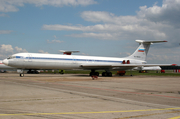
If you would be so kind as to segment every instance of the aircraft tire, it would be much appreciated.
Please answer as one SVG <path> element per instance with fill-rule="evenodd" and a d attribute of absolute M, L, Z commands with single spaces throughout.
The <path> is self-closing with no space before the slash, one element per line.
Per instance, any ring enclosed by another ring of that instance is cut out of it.
<path fill-rule="evenodd" d="M 24 74 L 20 73 L 20 77 L 24 77 Z"/>
<path fill-rule="evenodd" d="M 99 76 L 99 72 L 95 72 L 95 75 L 98 76 Z"/>
<path fill-rule="evenodd" d="M 102 76 L 104 76 L 104 72 L 103 71 Z"/>
<path fill-rule="evenodd" d="M 102 76 L 107 77 L 112 77 L 112 73 L 110 72 L 104 72 L 103 71 Z"/>
<path fill-rule="evenodd" d="M 112 73 L 110 72 L 107 73 L 109 77 L 112 77 Z"/>
<path fill-rule="evenodd" d="M 123 73 L 118 74 L 121 76 L 122 76 L 126 75 Z"/>
<path fill-rule="evenodd" d="M 90 74 L 88 75 L 93 76 L 94 75 L 99 76 L 99 72 L 90 72 Z"/>
<path fill-rule="evenodd" d="M 108 73 L 107 72 L 103 72 L 102 75 L 102 76 L 107 77 L 108 75 Z"/>
<path fill-rule="evenodd" d="M 90 72 L 89 76 L 92 76 L 93 74 L 94 73 Z"/>
<path fill-rule="evenodd" d="M 39 74 L 39 73 L 36 69 L 34 72 L 35 74 Z"/>

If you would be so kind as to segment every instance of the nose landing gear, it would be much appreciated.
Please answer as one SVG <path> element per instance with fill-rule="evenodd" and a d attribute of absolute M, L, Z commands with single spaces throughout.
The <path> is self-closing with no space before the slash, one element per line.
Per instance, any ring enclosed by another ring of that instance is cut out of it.
<path fill-rule="evenodd" d="M 24 77 L 24 73 L 20 73 L 20 77 Z"/>

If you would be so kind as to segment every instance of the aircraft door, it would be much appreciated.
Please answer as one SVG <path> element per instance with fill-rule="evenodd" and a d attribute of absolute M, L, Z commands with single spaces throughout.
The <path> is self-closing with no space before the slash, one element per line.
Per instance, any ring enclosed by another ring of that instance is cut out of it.
<path fill-rule="evenodd" d="M 24 68 L 30 68 L 32 64 L 31 61 L 32 63 L 32 55 L 30 54 L 26 54 L 28 55 L 24 57 L 24 63 L 23 61 Z"/>
<path fill-rule="evenodd" d="M 32 55 L 30 54 L 28 54 L 28 62 L 32 62 Z"/>
<path fill-rule="evenodd" d="M 73 64 L 76 64 L 77 63 L 76 59 L 77 58 L 73 56 Z"/>
<path fill-rule="evenodd" d="M 27 54 L 27 55 L 28 56 L 24 57 L 24 61 L 27 62 L 31 62 L 32 60 L 32 55 L 31 54 Z"/>

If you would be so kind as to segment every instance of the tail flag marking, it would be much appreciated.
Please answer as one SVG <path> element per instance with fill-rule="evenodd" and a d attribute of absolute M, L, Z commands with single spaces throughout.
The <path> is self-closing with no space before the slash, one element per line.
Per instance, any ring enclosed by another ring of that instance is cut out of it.
<path fill-rule="evenodd" d="M 142 49 L 142 48 L 137 51 L 139 52 L 145 52 L 145 49 Z"/>

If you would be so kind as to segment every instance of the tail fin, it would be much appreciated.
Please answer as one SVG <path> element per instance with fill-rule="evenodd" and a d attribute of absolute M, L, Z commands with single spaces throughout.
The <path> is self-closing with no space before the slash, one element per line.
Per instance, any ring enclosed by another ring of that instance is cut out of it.
<path fill-rule="evenodd" d="M 145 61 L 146 59 L 146 58 L 150 45 L 154 43 L 164 42 L 168 42 L 166 41 L 148 41 L 140 40 L 136 40 L 136 43 L 137 41 L 140 45 L 134 53 L 127 58 L 134 59 L 141 60 Z"/>

